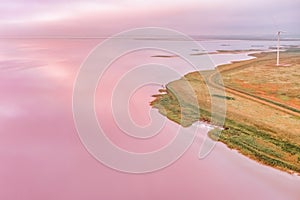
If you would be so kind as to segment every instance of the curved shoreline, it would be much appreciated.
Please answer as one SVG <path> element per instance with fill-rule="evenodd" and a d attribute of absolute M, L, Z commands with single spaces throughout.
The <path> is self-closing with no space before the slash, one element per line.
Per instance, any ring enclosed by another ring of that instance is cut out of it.
<path fill-rule="evenodd" d="M 238 102 L 242 109 L 243 109 L 250 105 L 255 107 L 261 106 L 268 112 L 281 112 L 297 117 L 299 117 L 297 112 L 293 112 L 283 107 L 266 103 L 262 100 L 258 101 L 254 101 L 250 98 L 246 98 L 233 92 L 226 90 L 228 94 L 235 97 L 230 103 L 230 99 L 225 100 L 229 103 L 229 113 L 228 118 L 225 123 L 225 129 L 220 137 L 214 138 L 214 130 L 209 133 L 211 138 L 220 141 L 225 144 L 230 148 L 236 150 L 240 153 L 258 162 L 289 173 L 294 173 L 299 175 L 300 171 L 300 144 L 298 140 L 295 142 L 288 139 L 282 134 L 278 134 L 278 130 L 269 127 L 273 125 L 269 123 L 264 125 L 264 122 L 256 122 L 255 119 L 237 112 L 234 108 L 234 103 Z M 168 112 L 160 112 L 171 120 L 176 122 L 184 126 L 188 126 L 197 120 L 210 121 L 209 107 L 203 110 L 200 110 L 200 116 L 193 116 L 193 112 L 187 113 L 191 121 L 182 124 L 181 119 L 180 107 L 174 96 L 170 95 L 170 92 L 154 96 L 157 98 L 150 104 L 159 110 L 164 109 Z M 181 79 L 170 83 L 167 85 L 173 89 L 178 89 L 178 92 L 183 91 L 182 85 L 187 83 L 193 86 L 197 84 L 197 87 L 201 87 L 201 77 L 200 79 L 195 72 L 186 75 Z M 268 53 L 263 53 L 255 54 L 256 58 L 245 61 L 231 62 L 233 63 L 218 66 L 218 70 L 223 70 L 235 66 L 241 66 L 245 63 L 254 65 L 263 60 L 265 55 L 272 56 L 272 52 Z M 207 80 L 213 73 L 213 71 L 205 76 Z M 300 137 L 296 134 L 290 134 L 294 137 Z M 162 104 L 162 100 L 169 103 Z M 288 123 L 297 122 L 297 119 Z M 276 116 L 280 122 L 280 116 Z M 198 103 L 203 103 L 200 99 Z M 239 114 L 241 116 L 235 116 L 235 114 Z M 196 83 L 197 79 L 199 83 Z"/>

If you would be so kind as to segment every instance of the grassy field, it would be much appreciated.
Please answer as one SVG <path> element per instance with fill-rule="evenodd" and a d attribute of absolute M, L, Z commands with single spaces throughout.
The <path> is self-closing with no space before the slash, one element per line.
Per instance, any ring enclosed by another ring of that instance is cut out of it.
<path fill-rule="evenodd" d="M 255 54 L 256 59 L 232 63 L 227 65 L 219 66 L 217 70 L 221 73 L 226 89 L 226 95 L 220 95 L 219 90 L 217 86 L 212 91 L 208 91 L 207 84 L 216 85 L 220 80 L 213 78 L 217 71 L 194 72 L 186 75 L 180 79 L 169 83 L 165 90 L 160 90 L 161 94 L 155 95 L 156 99 L 150 104 L 170 119 L 186 127 L 199 120 L 211 122 L 211 103 L 213 98 L 216 101 L 226 101 L 227 112 L 223 131 L 220 137 L 216 137 L 216 131 L 212 130 L 208 135 L 213 139 L 223 142 L 230 148 L 238 150 L 241 153 L 264 164 L 271 166 L 278 169 L 292 173 L 300 173 L 300 119 L 299 115 L 300 101 L 300 87 L 299 83 L 300 67 L 300 51 L 296 49 L 285 52 L 281 54 L 281 61 L 286 66 L 275 66 L 276 58 L 275 53 L 267 53 Z"/>
<path fill-rule="evenodd" d="M 234 70 L 225 71 L 223 74 L 223 80 L 227 87 L 233 88 L 274 101 L 288 106 L 293 108 L 300 109 L 300 94 L 299 90 L 300 86 L 300 60 L 299 51 L 294 50 L 290 50 L 285 53 L 281 55 L 281 60 L 282 66 L 274 67 L 275 61 L 275 53 L 264 53 L 260 55 L 259 63 L 255 63 L 251 62 L 247 65 L 243 65 L 243 68 L 238 68 Z"/>

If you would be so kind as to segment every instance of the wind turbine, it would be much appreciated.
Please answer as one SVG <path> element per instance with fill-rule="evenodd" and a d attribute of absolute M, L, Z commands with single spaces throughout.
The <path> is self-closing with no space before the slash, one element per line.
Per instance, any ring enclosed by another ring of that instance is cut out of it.
<path fill-rule="evenodd" d="M 277 34 L 277 61 L 276 65 L 279 66 L 280 65 L 279 61 L 280 51 L 280 34 L 284 32 L 282 31 L 278 31 Z"/>

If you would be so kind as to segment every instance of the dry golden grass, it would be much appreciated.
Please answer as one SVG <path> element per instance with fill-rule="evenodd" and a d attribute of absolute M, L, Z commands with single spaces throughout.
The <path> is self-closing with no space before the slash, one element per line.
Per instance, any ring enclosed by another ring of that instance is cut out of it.
<path fill-rule="evenodd" d="M 281 63 L 283 63 L 283 66 L 275 66 L 276 55 L 275 53 L 263 54 L 259 56 L 259 62 L 255 61 L 251 61 L 245 64 L 241 62 L 235 64 L 236 70 L 226 71 L 223 74 L 224 81 L 226 85 L 236 89 L 245 91 L 254 95 L 256 95 L 281 103 L 300 110 L 300 90 L 299 92 L 300 84 L 300 57 L 298 52 L 288 52 L 281 54 Z"/>

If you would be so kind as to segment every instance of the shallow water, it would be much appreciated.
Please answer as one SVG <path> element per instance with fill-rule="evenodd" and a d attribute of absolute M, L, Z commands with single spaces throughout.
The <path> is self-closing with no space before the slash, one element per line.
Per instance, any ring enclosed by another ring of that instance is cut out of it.
<path fill-rule="evenodd" d="M 219 142 L 207 158 L 199 160 L 197 154 L 208 129 L 204 126 L 198 130 L 196 139 L 188 150 L 181 158 L 171 165 L 159 171 L 140 175 L 124 173 L 111 169 L 100 163 L 89 154 L 81 142 L 77 133 L 73 119 L 72 108 L 72 94 L 74 81 L 81 64 L 92 48 L 97 44 L 100 40 L 43 40 L 33 39 L 29 40 L 1 40 L 0 53 L 0 161 L 0 199 L 138 199 L 271 199 L 278 200 L 287 199 L 296 200 L 300 198 L 300 178 L 259 164 L 227 148 Z M 96 108 L 98 119 L 109 139 L 120 147 L 129 151 L 140 152 L 148 152 L 162 147 L 177 134 L 178 125 L 165 119 L 165 125 L 159 134 L 149 139 L 138 140 L 123 133 L 116 124 L 111 114 L 110 103 L 113 89 L 124 74 L 136 66 L 151 62 L 169 65 L 179 73 L 174 78 L 179 77 L 195 69 L 179 58 L 154 58 L 150 56 L 161 52 L 149 50 L 137 52 L 124 56 L 112 64 L 102 78 L 96 92 Z M 168 80 L 159 84 L 152 84 L 138 89 L 131 97 L 128 108 L 134 122 L 142 127 L 152 122 L 149 117 L 151 96 L 156 93 L 161 86 L 172 80 Z M 246 49 L 250 46 L 250 41 L 201 41 L 202 46 L 209 51 L 221 48 Z M 212 55 L 214 64 L 226 63 L 232 60 L 250 58 L 243 54 L 236 55 Z M 118 104 L 129 99 L 118 99 Z M 154 111 L 154 116 L 160 117 L 158 113 Z M 158 76 L 154 73 L 147 76 Z M 221 46 L 225 43 L 231 46 Z"/>

